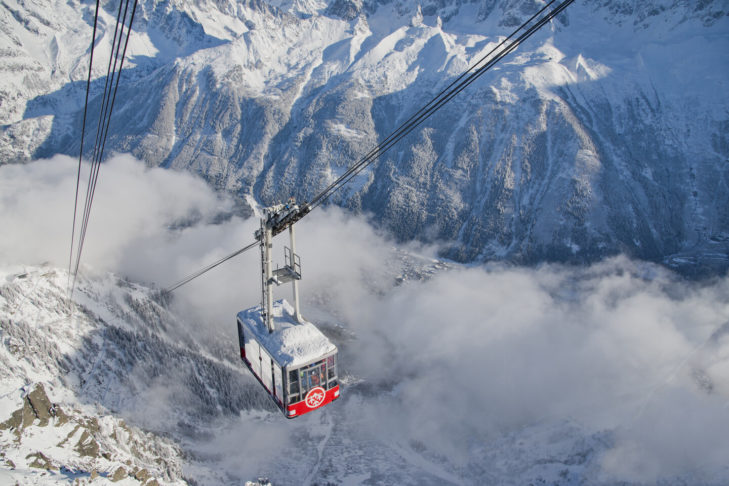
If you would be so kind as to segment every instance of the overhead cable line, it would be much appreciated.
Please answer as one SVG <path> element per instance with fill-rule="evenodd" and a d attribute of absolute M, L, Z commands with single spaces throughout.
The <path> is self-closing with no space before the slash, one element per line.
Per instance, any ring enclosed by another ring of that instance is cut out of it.
<path fill-rule="evenodd" d="M 100 108 L 99 117 L 87 187 L 86 197 L 76 250 L 76 262 L 71 273 L 72 262 L 72 255 L 69 260 L 69 272 L 74 276 L 69 290 L 72 295 L 74 289 L 85 239 L 101 163 L 119 83 L 137 6 L 138 0 L 134 1 L 127 31 L 125 38 L 124 33 L 130 0 L 120 0 L 119 7 L 102 99 Z M 93 56 L 99 5 L 97 0 L 97 5 L 91 51 L 91 57 L 84 110 L 81 145 L 74 211 L 74 219 L 72 232 L 71 256 L 73 251 L 74 238 L 78 205 L 78 191 L 80 183 L 81 162 L 83 155 L 83 145 L 85 133 L 86 117 L 90 87 L 91 67 Z M 122 41 L 124 46 L 122 51 Z"/>
<path fill-rule="evenodd" d="M 96 37 L 100 0 L 97 0 L 95 9 L 93 33 L 90 48 L 90 56 L 83 115 L 82 128 L 78 166 L 74 207 L 72 229 L 69 257 L 68 278 L 71 279 L 71 272 L 73 256 L 73 252 L 75 237 L 75 233 L 78 205 L 78 199 L 83 152 L 88 103 L 92 73 L 93 59 Z M 68 285 L 70 286 L 70 281 Z"/>
<path fill-rule="evenodd" d="M 329 197 L 382 155 L 395 144 L 421 124 L 433 114 L 506 56 L 515 50 L 518 46 L 569 6 L 575 0 L 566 0 L 560 3 L 545 15 L 539 18 L 556 0 L 551 0 L 535 14 L 522 24 L 481 59 L 458 77 L 363 157 L 357 162 L 348 168 L 343 174 L 312 199 L 310 203 L 302 205 L 305 209 L 296 220 L 300 219 L 312 210 L 325 202 Z M 163 291 L 169 293 L 232 258 L 252 248 L 258 244 L 258 240 L 250 244 L 213 264 L 206 267 L 192 274 Z M 517 36 L 517 34 L 538 18 L 540 19 Z"/>
<path fill-rule="evenodd" d="M 218 266 L 225 262 L 246 251 L 256 246 L 260 243 L 256 240 L 250 244 L 219 260 L 215 263 L 211 264 L 196 272 L 189 275 L 163 291 L 163 293 L 170 293 L 185 284 Z"/>
<path fill-rule="evenodd" d="M 92 173 L 87 191 L 87 200 L 82 228 L 81 241 L 78 250 L 78 258 L 76 264 L 76 272 L 77 272 L 87 228 L 104 150 L 109 131 L 110 123 L 126 52 L 137 2 L 135 2 L 132 12 L 128 31 L 124 43 L 124 48 L 120 55 L 122 39 L 124 39 L 124 29 L 128 10 L 129 0 L 125 4 L 123 16 L 121 18 L 121 23 L 116 23 L 119 28 L 118 43 L 116 29 L 113 49 L 116 51 L 110 59 L 107 78 L 108 90 L 106 85 L 102 103 L 103 109 L 100 113 L 99 124 L 97 131 L 97 139 L 92 160 Z M 114 89 L 112 94 L 108 92 L 113 85 Z M 117 61 L 120 65 L 117 70 Z"/>
<path fill-rule="evenodd" d="M 100 167 L 100 160 L 98 156 L 106 120 L 109 113 L 110 90 L 116 71 L 123 31 L 123 24 L 126 20 L 127 8 L 123 8 L 124 2 L 120 0 L 116 21 L 111 50 L 99 112 L 94 146 L 92 152 L 89 180 L 86 190 L 86 195 L 78 247 L 76 265 L 74 271 L 74 284 L 79 265 L 87 228 Z M 125 0 L 128 8 L 129 0 Z M 122 27 L 120 34 L 120 23 Z M 124 11 L 124 17 L 121 16 Z"/>

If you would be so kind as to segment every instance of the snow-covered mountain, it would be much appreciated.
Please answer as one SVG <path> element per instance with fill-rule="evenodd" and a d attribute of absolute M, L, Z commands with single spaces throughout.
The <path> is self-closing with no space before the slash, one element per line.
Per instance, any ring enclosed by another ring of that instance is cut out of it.
<path fill-rule="evenodd" d="M 618 252 L 700 271 L 726 267 L 729 238 L 729 68 L 729 6 L 726 2 L 579 0 L 492 71 L 486 74 L 335 196 L 334 203 L 373 214 L 399 238 L 445 242 L 447 256 L 464 261 L 503 258 L 523 263 L 546 260 L 591 261 Z M 198 172 L 217 187 L 267 203 L 289 198 L 309 199 L 543 4 L 534 0 L 428 1 L 423 2 L 362 0 L 222 1 L 153 0 L 140 2 L 106 152 L 130 152 L 148 164 Z M 0 12 L 0 164 L 78 151 L 94 2 L 6 0 Z M 90 120 L 96 120 L 117 4 L 105 2 L 97 44 Z"/>

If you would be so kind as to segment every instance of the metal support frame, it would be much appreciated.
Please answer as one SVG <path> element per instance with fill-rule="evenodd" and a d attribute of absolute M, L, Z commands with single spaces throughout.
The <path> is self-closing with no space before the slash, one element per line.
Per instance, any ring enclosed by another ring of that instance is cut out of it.
<path fill-rule="evenodd" d="M 263 237 L 261 239 L 262 269 L 262 318 L 270 334 L 275 330 L 273 316 L 273 289 L 271 284 L 273 283 L 272 256 L 272 233 L 271 229 L 266 227 L 263 220 L 261 222 L 261 232 Z"/>
<path fill-rule="evenodd" d="M 289 264 L 293 269 L 294 273 L 297 273 L 298 277 L 292 279 L 293 294 L 295 314 L 296 321 L 300 323 L 304 321 L 301 315 L 300 310 L 299 298 L 298 281 L 301 277 L 301 273 L 296 271 L 296 262 L 297 256 L 296 251 L 294 226 L 292 223 L 289 227 L 291 259 Z"/>
<path fill-rule="evenodd" d="M 295 316 L 296 322 L 304 322 L 300 310 L 298 282 L 301 278 L 301 269 L 300 260 L 296 252 L 295 232 L 293 225 L 302 216 L 298 216 L 304 211 L 295 205 L 278 205 L 266 209 L 261 220 L 261 226 L 256 235 L 260 242 L 262 265 L 262 319 L 269 333 L 274 332 L 275 328 L 273 316 L 273 286 L 292 281 Z M 274 270 L 272 262 L 272 240 L 274 235 L 283 230 L 281 221 L 286 221 L 285 226 L 289 228 L 290 244 L 289 254 L 285 252 L 285 267 Z"/>

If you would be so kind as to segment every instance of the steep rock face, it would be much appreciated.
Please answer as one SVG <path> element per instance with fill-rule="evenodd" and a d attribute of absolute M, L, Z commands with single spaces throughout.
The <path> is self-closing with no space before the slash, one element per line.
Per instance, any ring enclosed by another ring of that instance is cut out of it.
<path fill-rule="evenodd" d="M 15 411 L 10 418 L 0 424 L 0 442 L 4 446 L 1 456 L 4 481 L 14 479 L 18 484 L 35 482 L 40 477 L 58 474 L 74 479 L 103 477 L 115 482 L 128 477 L 133 484 L 152 486 L 156 484 L 177 485 L 186 484 L 181 478 L 181 451 L 170 441 L 129 426 L 123 421 L 111 416 L 91 416 L 79 410 L 70 410 L 68 414 L 57 404 L 51 402 L 42 383 L 38 383 L 28 391 L 22 399 L 22 407 Z"/>
<path fill-rule="evenodd" d="M 723 53 L 729 45 L 729 11 L 723 2 L 629 2 L 598 0 L 576 3 L 491 72 L 482 77 L 333 197 L 331 202 L 373 214 L 399 238 L 445 242 L 449 257 L 466 261 L 499 258 L 522 262 L 546 260 L 588 261 L 619 252 L 653 260 L 697 262 L 709 254 L 725 266 L 729 234 L 729 99 L 724 85 L 729 66 Z M 295 196 L 309 199 L 365 153 L 541 6 L 540 1 L 490 0 L 479 2 L 356 2 L 197 2 L 143 2 L 124 84 L 120 89 L 107 151 L 129 151 L 152 164 L 200 173 L 215 186 L 269 203 Z M 81 119 L 84 55 L 81 44 L 51 71 L 17 43 L 3 51 L 38 67 L 33 83 L 26 68 L 18 67 L 10 83 L 23 89 L 3 106 L 0 145 L 3 162 L 78 151 Z M 51 28 L 27 26 L 38 18 L 30 6 L 17 5 L 17 14 L 4 25 L 16 37 L 50 38 Z M 53 27 L 64 34 L 82 27 L 70 21 Z M 93 97 L 89 119 L 97 118 L 100 97 Z M 62 7 L 66 20 L 80 5 Z M 101 93 L 102 78 L 93 83 L 95 94 Z M 74 80 L 64 85 L 59 71 Z"/>

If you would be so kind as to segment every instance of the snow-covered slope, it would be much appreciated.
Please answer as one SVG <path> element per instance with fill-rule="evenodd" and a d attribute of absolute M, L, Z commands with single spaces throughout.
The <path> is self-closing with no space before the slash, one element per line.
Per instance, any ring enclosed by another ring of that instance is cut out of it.
<path fill-rule="evenodd" d="M 227 361 L 207 355 L 152 291 L 109 276 L 105 279 L 81 280 L 77 286 L 74 308 L 69 307 L 66 290 L 68 281 L 66 272 L 46 267 L 5 268 L 0 275 L 0 314 L 2 345 L 0 352 L 2 382 L 0 428 L 3 477 L 31 484 L 69 484 L 74 479 L 98 480 L 88 484 L 105 484 L 127 478 L 126 484 L 184 484 L 180 446 L 153 433 L 194 435 L 197 424 L 222 416 L 236 415 L 245 408 L 273 409 L 253 383 L 243 377 L 242 370 L 229 362 L 236 356 L 234 347 L 222 349 Z M 127 425 L 118 414 L 129 416 L 137 426 Z M 152 432 L 142 432 L 139 425 Z"/>
<path fill-rule="evenodd" d="M 400 238 L 446 242 L 448 256 L 461 260 L 504 258 L 521 262 L 548 260 L 591 261 L 616 252 L 697 269 L 726 268 L 729 239 L 729 91 L 728 87 L 729 9 L 725 2 L 583 0 L 576 3 L 497 68 L 480 79 L 334 198 L 335 203 L 372 213 Z M 152 0 L 141 2 L 107 150 L 131 152 L 150 164 L 202 173 L 214 186 L 268 203 L 294 196 L 310 198 L 533 12 L 542 2 L 512 0 L 396 2 L 359 1 L 193 2 Z M 92 3 L 7 0 L 2 11 L 0 164 L 78 151 Z M 106 67 L 102 52 L 112 40 L 114 5 L 108 3 L 103 13 L 90 120 L 95 120 Z"/>

